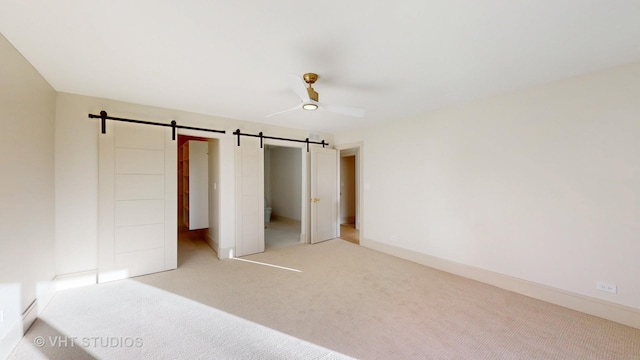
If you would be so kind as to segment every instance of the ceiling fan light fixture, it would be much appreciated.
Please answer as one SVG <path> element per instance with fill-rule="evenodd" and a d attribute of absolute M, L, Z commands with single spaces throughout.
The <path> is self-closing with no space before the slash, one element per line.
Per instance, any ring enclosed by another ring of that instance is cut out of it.
<path fill-rule="evenodd" d="M 313 103 L 304 103 L 302 106 L 303 109 L 306 110 L 312 111 L 318 109 L 318 105 Z"/>
<path fill-rule="evenodd" d="M 318 75 L 314 73 L 305 73 L 302 78 L 295 75 L 288 75 L 288 81 L 290 87 L 300 100 L 302 102 L 292 108 L 265 116 L 270 117 L 289 112 L 299 110 L 313 111 L 318 110 L 330 112 L 348 116 L 359 117 L 363 117 L 365 113 L 365 109 L 345 106 L 341 106 L 324 103 L 319 103 L 319 98 L 318 93 L 314 90 L 312 86 L 318 79 Z"/>

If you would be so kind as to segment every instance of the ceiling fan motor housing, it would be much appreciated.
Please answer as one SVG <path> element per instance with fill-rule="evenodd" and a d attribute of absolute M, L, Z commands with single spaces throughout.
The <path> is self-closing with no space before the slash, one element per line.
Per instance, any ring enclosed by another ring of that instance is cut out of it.
<path fill-rule="evenodd" d="M 318 75 L 314 73 L 305 73 L 303 76 L 303 78 L 306 83 L 311 85 L 312 84 L 316 82 L 318 78 Z"/>

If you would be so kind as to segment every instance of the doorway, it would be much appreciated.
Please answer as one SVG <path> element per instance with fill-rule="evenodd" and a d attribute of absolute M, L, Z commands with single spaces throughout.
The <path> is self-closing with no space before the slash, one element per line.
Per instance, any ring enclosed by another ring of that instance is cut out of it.
<path fill-rule="evenodd" d="M 359 209 L 359 189 L 358 185 L 359 179 L 359 148 L 349 148 L 340 150 L 340 238 L 358 245 L 360 244 L 359 217 L 358 211 Z"/>
<path fill-rule="evenodd" d="M 264 225 L 264 231 L 265 251 L 300 244 L 302 240 L 302 191 L 303 174 L 302 165 L 302 153 L 300 147 L 289 147 L 266 144 L 264 151 Z"/>
<path fill-rule="evenodd" d="M 203 194 L 208 199 L 208 190 L 207 186 L 208 178 L 208 158 L 207 139 L 193 136 L 178 135 L 178 180 L 178 207 L 177 211 L 178 215 L 178 232 L 205 230 L 208 228 L 208 208 L 203 200 Z M 190 208 L 195 211 L 191 215 Z"/>
<path fill-rule="evenodd" d="M 219 181 L 218 139 L 178 134 L 178 185 L 177 189 L 178 223 L 178 242 L 197 242 L 202 241 L 208 244 L 217 253 L 219 197 L 217 195 L 217 185 Z M 179 264 L 190 254 L 184 254 L 178 251 Z M 194 248 L 188 246 L 182 248 Z"/>

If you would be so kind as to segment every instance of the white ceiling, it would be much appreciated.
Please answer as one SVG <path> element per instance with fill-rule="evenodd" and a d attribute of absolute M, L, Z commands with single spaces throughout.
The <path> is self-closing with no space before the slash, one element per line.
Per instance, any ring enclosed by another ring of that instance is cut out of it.
<path fill-rule="evenodd" d="M 640 61 L 640 0 L 402 0 L 398 1 L 332 0 L 211 1 L 201 0 L 0 0 L 0 31 L 58 91 L 101 97 L 143 104 L 324 132 L 335 132 L 373 123 L 396 120 L 436 109 L 618 65 Z M 322 102 L 367 108 L 365 118 L 354 118 L 323 112 L 297 111 L 266 119 L 265 115 L 293 107 L 300 101 L 289 89 L 286 78 L 288 74 L 301 75 L 306 72 L 317 72 L 320 78 L 315 86 Z"/>

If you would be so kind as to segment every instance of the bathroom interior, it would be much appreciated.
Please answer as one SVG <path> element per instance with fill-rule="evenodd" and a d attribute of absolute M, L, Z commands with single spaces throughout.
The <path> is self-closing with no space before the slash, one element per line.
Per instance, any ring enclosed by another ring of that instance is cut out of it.
<path fill-rule="evenodd" d="M 265 145 L 264 158 L 265 229 L 265 250 L 279 248 L 299 244 L 301 239 L 302 189 L 302 153 L 301 148 L 270 145 Z"/>

